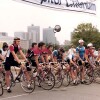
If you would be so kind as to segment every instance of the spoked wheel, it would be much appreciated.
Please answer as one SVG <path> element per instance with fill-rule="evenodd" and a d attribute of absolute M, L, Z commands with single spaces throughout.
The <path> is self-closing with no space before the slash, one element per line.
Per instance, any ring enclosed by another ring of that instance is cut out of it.
<path fill-rule="evenodd" d="M 4 95 L 3 94 L 3 88 L 1 80 L 0 82 L 0 96 Z"/>
<path fill-rule="evenodd" d="M 53 74 L 51 72 L 47 73 L 45 71 L 45 75 L 40 74 L 39 79 L 40 86 L 45 90 L 51 90 L 55 85 L 55 78 Z"/>
<path fill-rule="evenodd" d="M 5 73 L 1 72 L 0 73 L 0 80 L 2 83 L 3 88 L 5 85 Z"/>
<path fill-rule="evenodd" d="M 100 70 L 96 70 L 94 73 L 94 82 L 100 84 Z"/>
<path fill-rule="evenodd" d="M 69 87 L 70 81 L 70 76 L 67 72 L 64 76 L 63 81 L 63 86 L 67 87 L 68 85 Z"/>
<path fill-rule="evenodd" d="M 29 82 L 27 81 L 25 76 L 24 73 L 21 77 L 21 86 L 23 90 L 27 93 L 32 93 L 34 91 L 35 87 L 35 80 L 31 79 L 31 81 Z"/>
<path fill-rule="evenodd" d="M 57 88 L 60 88 L 61 87 L 63 82 L 63 78 L 61 74 L 57 74 L 56 76 L 55 74 L 55 86 L 53 87 Z"/>
<path fill-rule="evenodd" d="M 91 68 L 90 70 L 90 68 L 86 70 L 85 77 L 85 82 L 86 80 L 85 84 L 88 85 L 92 83 L 93 81 L 93 69 Z"/>

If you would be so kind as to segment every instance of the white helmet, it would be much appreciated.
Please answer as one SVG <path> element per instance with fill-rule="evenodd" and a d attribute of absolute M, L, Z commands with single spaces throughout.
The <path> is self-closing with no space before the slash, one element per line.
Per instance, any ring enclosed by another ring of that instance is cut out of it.
<path fill-rule="evenodd" d="M 90 43 L 86 46 L 91 47 L 94 45 L 91 43 Z"/>
<path fill-rule="evenodd" d="M 82 43 L 85 41 L 81 39 L 77 42 Z"/>

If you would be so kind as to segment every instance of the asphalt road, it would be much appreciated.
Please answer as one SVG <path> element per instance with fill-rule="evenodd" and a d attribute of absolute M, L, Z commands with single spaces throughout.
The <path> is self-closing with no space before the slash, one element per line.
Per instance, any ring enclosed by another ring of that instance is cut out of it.
<path fill-rule="evenodd" d="M 42 89 L 38 87 L 37 86 L 33 93 L 30 94 L 26 93 L 21 89 L 20 84 L 17 84 L 16 86 L 12 88 L 12 93 L 7 93 L 6 89 L 5 91 L 4 89 L 4 95 L 0 97 L 0 100 L 100 100 L 100 84 L 83 85 L 73 86 L 64 87 L 62 86 L 63 87 L 56 89 L 55 87 L 53 90 L 47 91 Z"/>

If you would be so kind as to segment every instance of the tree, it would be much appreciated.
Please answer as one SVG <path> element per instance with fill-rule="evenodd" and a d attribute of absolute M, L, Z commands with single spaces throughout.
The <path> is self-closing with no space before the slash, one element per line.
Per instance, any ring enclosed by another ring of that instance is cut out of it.
<path fill-rule="evenodd" d="M 78 24 L 77 28 L 75 28 L 71 34 L 72 34 L 71 41 L 73 45 L 77 46 L 78 45 L 78 41 L 79 39 L 83 39 L 85 41 L 85 45 L 86 45 L 91 42 L 92 44 L 93 42 L 93 45 L 97 48 L 99 48 L 100 46 L 100 33 L 98 29 L 90 23 L 83 23 L 79 25 Z"/>

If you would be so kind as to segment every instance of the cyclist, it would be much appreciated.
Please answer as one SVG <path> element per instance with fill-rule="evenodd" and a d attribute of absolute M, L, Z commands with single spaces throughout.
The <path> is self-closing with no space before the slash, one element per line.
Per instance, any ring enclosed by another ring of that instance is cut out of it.
<path fill-rule="evenodd" d="M 68 51 L 68 58 L 72 59 L 72 55 L 73 57 L 76 52 L 76 50 L 72 44 L 71 47 Z"/>
<path fill-rule="evenodd" d="M 93 45 L 94 44 L 90 43 L 87 45 L 87 48 L 85 52 L 85 57 L 87 62 L 88 60 L 89 64 L 93 65 L 95 61 L 94 60 L 97 56 L 94 54 Z"/>
<path fill-rule="evenodd" d="M 98 55 L 96 59 L 96 61 L 99 65 L 100 63 L 100 47 L 98 50 Z"/>
<path fill-rule="evenodd" d="M 77 63 L 78 63 L 79 58 L 77 54 L 73 54 L 75 55 L 71 57 L 73 58 L 69 58 L 69 64 L 71 68 L 70 73 L 71 71 L 71 75 L 73 82 L 73 84 L 76 85 L 77 83 L 77 71 L 79 71 L 79 67 Z"/>
<path fill-rule="evenodd" d="M 81 38 L 78 42 L 79 42 L 79 45 L 76 49 L 76 53 L 78 54 L 79 58 L 78 63 L 80 67 L 81 71 L 82 69 L 81 76 L 81 84 L 82 84 L 86 83 L 84 79 L 84 77 L 85 69 L 83 65 L 83 61 L 85 61 L 85 51 L 84 42 Z"/>
<path fill-rule="evenodd" d="M 2 48 L 0 50 L 0 71 L 4 71 L 3 70 L 1 66 L 3 60 L 4 62 L 7 54 L 8 46 L 8 44 L 6 42 L 4 42 Z"/>
<path fill-rule="evenodd" d="M 35 48 L 36 50 L 37 46 L 38 48 L 37 43 L 33 42 L 31 47 L 32 48 L 28 49 L 26 56 L 28 58 L 30 58 L 34 56 L 34 52 L 33 52 Z"/>
<path fill-rule="evenodd" d="M 62 48 L 57 49 L 59 50 L 54 50 L 53 52 L 53 56 L 54 62 L 63 61 L 64 61 L 65 54 L 64 56 L 65 50 Z"/>
<path fill-rule="evenodd" d="M 0 58 L 3 62 L 5 59 L 7 54 L 8 48 L 8 44 L 5 42 L 4 41 L 2 48 L 1 50 L 0 48 Z"/>
<path fill-rule="evenodd" d="M 35 61 L 34 48 L 35 50 L 38 46 L 37 47 L 37 43 L 33 42 L 31 48 L 29 49 L 28 50 L 26 55 L 27 59 L 31 62 L 33 67 L 37 67 L 36 61 Z M 31 68 L 29 67 L 26 68 L 28 69 L 26 70 L 31 71 Z M 29 63 L 26 63 L 27 66 L 29 66 Z"/>
<path fill-rule="evenodd" d="M 54 50 L 53 52 L 53 56 L 54 62 L 65 62 L 65 51 L 62 47 L 57 50 Z M 70 69 L 70 68 L 69 64 L 64 64 L 66 65 L 62 68 L 66 71 L 69 71 Z M 61 69 L 60 65 L 58 68 L 57 66 L 57 70 L 60 70 Z"/>
<path fill-rule="evenodd" d="M 55 61 L 53 59 L 52 50 L 53 52 L 53 45 L 51 44 L 50 43 L 47 47 L 48 54 L 48 58 L 49 62 L 51 61 Z"/>
<path fill-rule="evenodd" d="M 30 86 L 29 82 L 30 78 L 25 66 L 21 64 L 21 62 L 17 55 L 18 51 L 19 52 L 22 58 L 26 61 L 28 60 L 26 58 L 22 51 L 21 47 L 20 46 L 20 38 L 16 38 L 18 37 L 14 38 L 14 41 L 12 45 L 10 45 L 9 50 L 8 50 L 5 62 L 5 79 L 7 87 L 7 92 L 10 93 L 11 92 L 10 83 L 10 67 L 13 66 L 20 66 L 25 74 L 26 76 L 26 78 L 28 82 L 28 87 L 30 87 Z"/>

